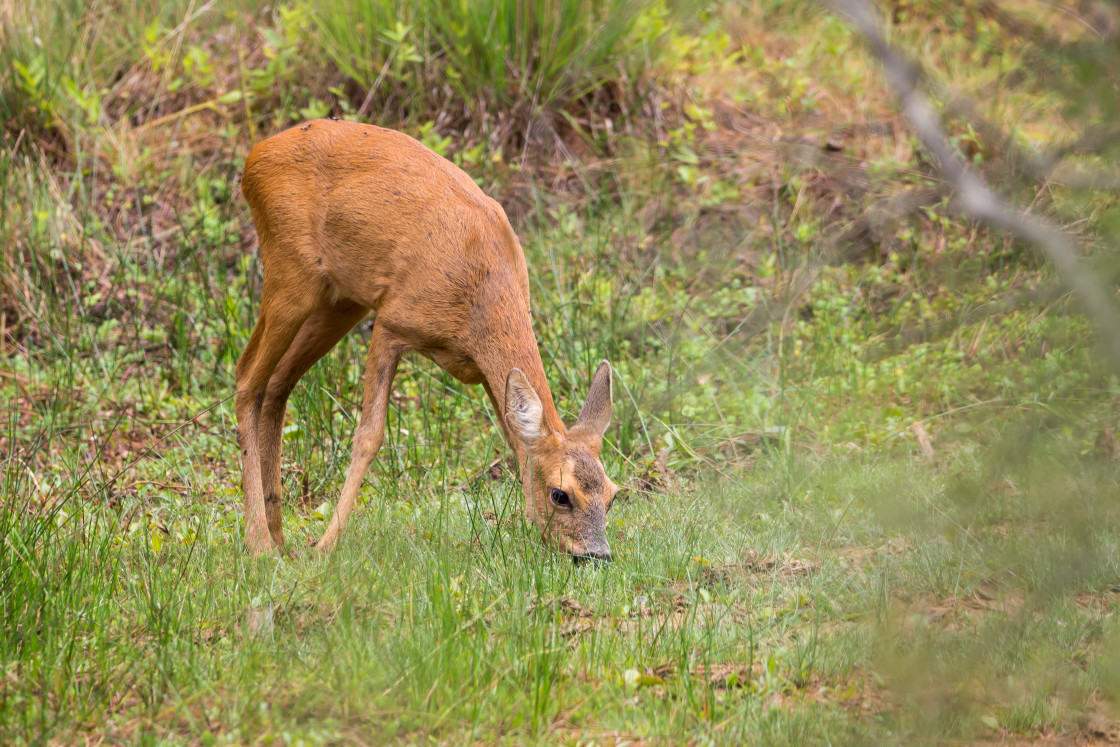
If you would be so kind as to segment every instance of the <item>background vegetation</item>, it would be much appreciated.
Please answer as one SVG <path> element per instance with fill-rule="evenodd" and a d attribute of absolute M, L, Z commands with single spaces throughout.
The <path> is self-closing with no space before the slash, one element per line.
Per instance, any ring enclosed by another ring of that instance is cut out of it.
<path fill-rule="evenodd" d="M 313 744 L 401 742 L 778 743 L 1030 740 L 1109 743 L 1120 738 L 1120 512 L 1116 380 L 1075 300 L 1032 248 L 956 213 L 952 191 L 899 114 L 876 61 L 846 21 L 818 3 L 745 0 L 286 1 L 271 5 L 195 0 L 55 0 L 0 6 L 0 580 L 0 741 Z M 232 419 L 232 368 L 254 325 L 261 273 L 238 175 L 252 143 L 306 118 L 330 115 L 372 121 L 407 131 L 461 166 L 507 208 L 528 254 L 540 347 L 562 414 L 572 417 L 600 358 L 616 364 L 615 416 L 603 459 L 630 495 L 609 516 L 615 565 L 588 569 L 546 552 L 519 516 L 518 487 L 484 396 L 414 357 L 401 365 L 384 446 L 339 551 L 321 558 L 303 546 L 325 527 L 349 457 L 367 322 L 306 376 L 290 403 L 283 469 L 289 553 L 253 562 L 242 553 L 239 474 Z M 1116 129 L 1119 15 L 1105 2 L 890 2 L 879 4 L 893 42 L 919 64 L 955 150 L 1017 206 L 1063 227 L 1111 293 L 1117 276 Z"/>

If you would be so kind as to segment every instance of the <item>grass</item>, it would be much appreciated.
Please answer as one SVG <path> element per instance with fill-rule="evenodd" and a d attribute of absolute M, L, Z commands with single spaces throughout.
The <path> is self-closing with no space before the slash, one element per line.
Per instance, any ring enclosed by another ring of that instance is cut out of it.
<path fill-rule="evenodd" d="M 711 3 L 698 10 L 662 3 L 545 2 L 485 18 L 475 6 L 416 1 L 395 26 L 376 3 L 281 4 L 265 13 L 244 6 L 136 3 L 112 17 L 97 5 L 20 6 L 2 19 L 0 233 L 0 741 L 187 743 L 829 743 L 1115 739 L 1120 688 L 1117 381 L 1096 356 L 1090 325 L 1029 250 L 953 215 L 942 195 L 901 216 L 882 206 L 907 189 L 939 186 L 851 30 L 813 4 Z M 520 516 L 521 497 L 485 397 L 417 357 L 404 360 L 395 387 L 386 440 L 337 553 L 322 558 L 306 546 L 324 530 L 349 460 L 368 320 L 314 368 L 293 395 L 284 436 L 286 554 L 254 561 L 244 556 L 231 372 L 255 320 L 261 268 L 236 179 L 251 142 L 310 115 L 365 117 L 403 128 L 466 168 L 513 216 L 528 256 L 538 339 L 560 413 L 572 420 L 599 359 L 615 364 L 615 416 L 603 452 L 607 472 L 630 491 L 608 517 L 613 566 L 579 566 L 545 551 Z M 944 16 L 904 2 L 892 33 L 940 79 L 979 95 L 982 116 L 1015 132 L 1001 143 L 963 114 L 948 117 L 955 143 L 1008 194 L 1074 231 L 1108 274 L 1116 202 L 1107 190 L 1024 180 L 1018 150 L 1074 137 L 1076 89 L 1052 90 L 1052 74 L 1010 76 L 1057 53 L 994 24 L 969 3 Z M 1075 42 L 1080 25 L 1039 5 L 1021 11 Z M 527 23 L 552 57 L 517 44 Z M 1109 164 L 1108 154 L 1077 160 L 1079 169 Z"/>
<path fill-rule="evenodd" d="M 633 738 L 730 741 L 878 741 L 925 733 L 970 739 L 993 721 L 1009 733 L 1040 734 L 1086 718 L 1090 694 L 1114 688 L 1117 662 L 1107 646 L 1116 594 L 1116 473 L 1047 451 L 993 474 L 987 453 L 955 461 L 950 480 L 919 467 L 873 459 L 797 461 L 765 460 L 750 479 L 631 499 L 612 512 L 610 533 L 619 561 L 612 567 L 585 569 L 540 550 L 539 539 L 519 519 L 513 481 L 452 485 L 394 498 L 382 479 L 337 554 L 323 558 L 300 546 L 323 526 L 314 519 L 298 534 L 291 555 L 250 562 L 206 506 L 187 505 L 178 510 L 199 520 L 190 539 L 153 541 L 163 530 L 150 524 L 122 537 L 122 511 L 70 519 L 32 513 L 6 515 L 5 685 L 2 711 L 7 740 L 45 733 L 66 742 L 93 728 L 112 741 L 200 739 L 205 742 L 472 741 L 571 741 Z M 1053 489 L 1058 477 L 1077 480 L 1073 495 Z M 992 488 L 997 490 L 979 507 L 971 493 Z M 1064 511 L 1072 500 L 1091 513 Z"/>
<path fill-rule="evenodd" d="M 630 34 L 649 3 L 626 0 L 593 3 L 586 0 L 553 0 L 482 5 L 445 0 L 426 0 L 391 7 L 381 2 L 334 2 L 312 13 L 329 56 L 339 69 L 371 91 L 357 111 L 364 113 L 376 97 L 381 109 L 394 98 L 404 99 L 406 110 L 419 104 L 431 108 L 433 99 L 457 98 L 467 103 L 471 117 L 486 120 L 501 112 L 532 119 L 544 112 L 553 114 L 619 80 L 619 75 L 645 61 L 640 49 L 654 40 Z M 615 91 L 623 108 L 634 93 Z"/>

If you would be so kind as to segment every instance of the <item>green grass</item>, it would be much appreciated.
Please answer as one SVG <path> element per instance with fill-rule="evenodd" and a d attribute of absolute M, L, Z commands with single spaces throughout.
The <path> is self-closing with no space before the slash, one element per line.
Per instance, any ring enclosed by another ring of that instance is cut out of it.
<path fill-rule="evenodd" d="M 431 486 L 403 495 L 374 487 L 337 553 L 321 558 L 304 545 L 324 524 L 312 518 L 295 534 L 290 554 L 251 562 L 225 527 L 232 501 L 184 505 L 178 512 L 197 520 L 191 536 L 162 538 L 157 524 L 121 534 L 131 512 L 125 508 L 74 515 L 35 511 L 5 514 L 4 687 L 0 708 L 6 741 L 47 734 L 67 742 L 92 729 L 113 740 L 320 743 L 386 740 L 550 742 L 633 737 L 743 742 L 899 740 L 926 733 L 967 739 L 986 734 L 993 720 L 1013 734 L 1040 734 L 1083 721 L 1091 692 L 1115 692 L 1114 607 L 1117 596 L 1117 470 L 1084 463 L 1050 444 L 1024 461 L 995 470 L 989 453 L 959 459 L 942 473 L 883 459 L 764 459 L 750 478 L 631 498 L 611 513 L 609 531 L 618 561 L 610 567 L 576 567 L 567 558 L 543 552 L 534 530 L 520 522 L 515 482 Z"/>
<path fill-rule="evenodd" d="M 429 0 L 392 5 L 374 0 L 346 0 L 311 11 L 328 55 L 341 71 L 371 91 L 364 104 L 377 100 L 383 105 L 397 95 L 408 102 L 403 109 L 445 107 L 449 98 L 465 100 L 472 116 L 488 120 L 500 112 L 516 112 L 520 118 L 534 118 L 543 112 L 554 113 L 622 78 L 627 80 L 648 58 L 648 46 L 655 40 L 630 33 L 649 3 L 636 0 L 593 2 L 582 0 L 508 1 L 483 5 L 452 0 Z M 633 91 L 614 91 L 625 108 Z"/>
<path fill-rule="evenodd" d="M 346 2 L 269 8 L 132 2 L 115 14 L 78 4 L 26 5 L 0 20 L 0 404 L 0 742 L 201 744 L 488 743 L 840 743 L 1110 738 L 1120 705 L 1118 381 L 1097 357 L 1089 324 L 1030 250 L 954 216 L 942 199 L 898 218 L 879 207 L 904 189 L 938 183 L 896 114 L 874 66 L 843 23 L 811 3 L 505 2 L 491 18 L 472 3 L 410 2 L 403 17 L 385 15 L 387 4 Z M 232 369 L 255 321 L 262 273 L 237 177 L 252 141 L 310 115 L 355 115 L 368 100 L 364 117 L 404 129 L 464 167 L 512 214 L 527 253 L 540 350 L 562 416 L 571 421 L 601 358 L 615 365 L 615 414 L 603 451 L 607 473 L 630 490 L 607 518 L 614 565 L 581 567 L 546 550 L 520 516 L 520 485 L 507 468 L 492 480 L 487 468 L 507 454 L 485 397 L 419 358 L 405 358 L 395 385 L 386 440 L 337 552 L 323 558 L 307 546 L 323 532 L 348 464 L 369 321 L 343 340 L 298 386 L 284 430 L 283 477 L 288 553 L 253 561 L 243 554 L 240 478 L 232 404 Z M 941 78 L 980 95 L 983 115 L 1013 131 L 1014 141 L 994 142 L 957 114 L 947 122 L 959 148 L 1010 196 L 1074 230 L 1108 274 L 1116 201 L 1110 192 L 1023 181 L 1014 149 L 1073 137 L 1078 90 L 1052 90 L 1061 66 L 1009 79 L 1054 54 L 993 25 L 970 4 L 945 17 L 904 2 L 893 34 Z M 838 254 L 832 237 L 866 219 L 869 239 Z M 1057 18 L 1053 32 L 1076 39 L 1078 24 Z M 1078 167 L 1108 166 L 1108 153 L 1079 160 Z"/>

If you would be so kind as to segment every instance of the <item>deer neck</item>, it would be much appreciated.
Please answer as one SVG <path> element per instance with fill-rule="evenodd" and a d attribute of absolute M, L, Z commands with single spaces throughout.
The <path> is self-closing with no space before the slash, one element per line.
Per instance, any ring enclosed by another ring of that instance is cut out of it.
<path fill-rule="evenodd" d="M 476 358 L 476 362 L 494 398 L 503 422 L 505 415 L 505 398 L 507 379 L 511 370 L 516 367 L 524 373 L 541 401 L 544 421 L 558 435 L 566 435 L 566 429 L 556 409 L 530 322 L 526 319 L 525 325 L 515 325 L 522 328 L 519 334 L 504 335 L 505 339 L 494 340 L 486 346 L 484 353 Z"/>

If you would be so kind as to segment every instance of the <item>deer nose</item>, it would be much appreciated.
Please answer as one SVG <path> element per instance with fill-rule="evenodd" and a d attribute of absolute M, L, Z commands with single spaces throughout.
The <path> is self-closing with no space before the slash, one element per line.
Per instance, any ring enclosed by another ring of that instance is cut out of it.
<path fill-rule="evenodd" d="M 577 555 L 573 555 L 573 560 L 577 565 L 589 561 L 594 561 L 598 563 L 604 564 L 613 562 L 613 554 L 608 550 L 600 552 L 589 552 Z"/>

